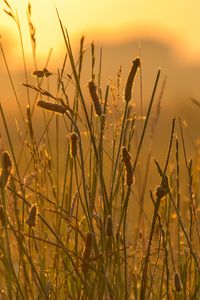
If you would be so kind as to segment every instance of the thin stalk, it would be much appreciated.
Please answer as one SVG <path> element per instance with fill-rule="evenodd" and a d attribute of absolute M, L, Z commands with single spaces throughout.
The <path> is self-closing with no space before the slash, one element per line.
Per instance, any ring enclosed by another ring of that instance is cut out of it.
<path fill-rule="evenodd" d="M 155 228 L 157 217 L 159 210 L 161 199 L 160 197 L 157 197 L 155 205 L 154 213 L 153 217 L 152 222 L 149 239 L 147 250 L 145 257 L 144 265 L 143 270 L 141 284 L 140 300 L 145 300 L 146 298 L 146 292 L 148 276 L 148 267 L 150 255 L 151 246 L 153 239 Z M 175 126 L 175 119 L 173 119 L 172 124 L 170 139 L 170 140 L 167 157 L 163 174 L 163 179 L 165 175 L 167 170 L 168 165 L 171 152 Z"/>
<path fill-rule="evenodd" d="M 61 20 L 59 16 L 59 14 L 57 10 L 56 9 L 58 18 L 60 24 L 64 40 L 69 57 L 72 69 L 76 84 L 78 92 L 79 92 L 80 98 L 86 121 L 89 131 L 92 143 L 94 150 L 95 155 L 98 162 L 98 154 L 96 145 L 93 133 L 90 122 L 86 107 L 84 98 L 80 85 L 79 80 L 76 69 L 74 61 L 73 55 L 69 38 L 67 31 L 65 31 Z"/>
<path fill-rule="evenodd" d="M 20 114 L 22 118 L 24 124 L 26 127 L 26 123 L 22 110 L 18 96 L 15 88 L 13 80 L 11 75 L 10 70 L 8 66 L 7 59 L 6 59 L 2 44 L 0 41 L 0 47 L 3 58 L 6 68 L 7 72 L 11 85 L 16 101 L 19 109 Z"/>
<path fill-rule="evenodd" d="M 27 69 L 25 56 L 24 47 L 22 35 L 20 23 L 18 13 L 16 10 L 16 23 L 18 28 L 20 39 L 21 48 L 22 52 L 23 64 L 24 68 L 25 80 L 26 84 L 28 84 L 28 78 Z M 30 107 L 30 99 L 29 90 L 27 86 L 27 94 L 28 104 Z"/>
<path fill-rule="evenodd" d="M 138 161 L 138 160 L 141 150 L 144 138 L 148 123 L 151 111 L 152 106 L 154 99 L 157 87 L 159 80 L 160 74 L 160 70 L 159 68 L 157 75 L 150 102 L 146 118 L 143 130 L 141 136 L 140 140 L 136 154 L 136 155 L 133 166 L 133 173 L 135 173 L 136 168 Z M 126 203 L 129 199 L 128 194 L 130 194 L 130 186 L 127 190 L 127 195 L 125 199 L 124 204 L 122 208 L 121 217 L 120 215 L 120 220 L 118 228 L 118 234 L 120 231 L 120 229 L 123 218 L 125 212 L 128 208 L 128 203 Z"/>
<path fill-rule="evenodd" d="M 119 158 L 121 151 L 121 147 L 123 139 L 123 135 L 124 131 L 126 118 L 128 109 L 129 102 L 126 102 L 125 110 L 124 111 L 122 125 L 121 127 L 120 138 L 117 153 L 115 160 L 114 168 L 112 176 L 111 188 L 110 195 L 110 212 L 112 208 L 113 196 L 113 192 L 114 186 L 116 175 L 117 167 L 119 162 Z"/>
<path fill-rule="evenodd" d="M 177 209 L 179 212 L 180 214 L 180 175 L 179 158 L 179 143 L 177 137 L 176 139 L 176 183 L 177 189 L 176 193 L 177 201 Z M 181 247 L 180 240 L 180 227 L 179 218 L 177 221 L 177 235 L 178 253 L 178 270 L 180 273 L 180 263 L 181 265 L 180 256 L 180 245 Z"/>

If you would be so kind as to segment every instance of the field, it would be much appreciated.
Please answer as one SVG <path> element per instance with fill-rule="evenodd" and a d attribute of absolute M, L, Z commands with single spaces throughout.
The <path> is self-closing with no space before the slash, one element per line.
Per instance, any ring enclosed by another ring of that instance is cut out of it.
<path fill-rule="evenodd" d="M 161 107 L 166 80 L 161 77 L 161 70 L 158 69 L 149 99 L 148 107 L 144 109 L 142 101 L 142 57 L 130 57 L 130 71 L 123 86 L 120 68 L 114 81 L 109 81 L 108 86 L 101 86 L 101 73 L 103 62 L 101 49 L 96 49 L 93 42 L 90 49 L 91 69 L 87 87 L 82 82 L 83 65 L 85 52 L 83 36 L 80 40 L 79 55 L 75 57 L 68 32 L 57 13 L 59 23 L 66 49 L 65 59 L 58 70 L 48 70 L 48 62 L 38 70 L 35 52 L 36 41 L 35 30 L 31 20 L 31 6 L 28 5 L 28 19 L 35 69 L 31 75 L 27 72 L 23 38 L 20 44 L 24 65 L 24 77 L 23 86 L 27 100 L 22 102 L 18 96 L 3 46 L 0 40 L 0 50 L 17 107 L 16 116 L 16 127 L 11 129 L 10 120 L 4 103 L 0 101 L 0 151 L 1 161 L 0 184 L 0 291 L 1 299 L 91 299 L 135 300 L 156 299 L 200 299 L 200 267 L 199 252 L 200 242 L 199 145 L 195 144 L 195 151 L 190 155 L 187 145 L 189 130 L 181 117 L 175 118 L 172 113 L 170 128 L 165 128 L 166 136 L 162 137 L 166 143 L 162 145 L 156 137 L 156 132 L 162 130 L 161 112 Z M 8 16 L 16 26 L 21 37 L 21 30 L 18 16 L 8 2 L 4 0 Z M 157 158 L 152 155 L 155 147 L 160 153 Z M 192 105 L 200 106 L 199 102 L 193 99 Z M 134 99 L 136 94 L 140 96 L 136 104 Z M 98 61 L 95 53 L 100 50 Z"/>

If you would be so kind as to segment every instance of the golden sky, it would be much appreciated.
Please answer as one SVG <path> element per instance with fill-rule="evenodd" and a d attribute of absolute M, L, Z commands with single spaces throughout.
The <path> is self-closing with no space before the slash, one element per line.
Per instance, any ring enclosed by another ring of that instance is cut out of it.
<path fill-rule="evenodd" d="M 152 38 L 159 39 L 170 44 L 173 50 L 177 52 L 179 56 L 186 60 L 196 61 L 200 61 L 200 0 L 194 0 L 114 0 L 30 0 L 32 8 L 32 22 L 36 28 L 37 46 L 37 51 L 42 55 L 46 55 L 52 46 L 54 50 L 59 49 L 63 42 L 55 10 L 56 6 L 64 23 L 67 28 L 72 39 L 79 37 L 83 34 L 86 38 L 94 40 L 103 44 L 105 42 L 114 43 L 129 40 L 146 36 Z M 2 12 L 5 7 L 4 1 L 0 0 L 0 33 L 2 37 L 2 41 L 9 39 L 11 44 L 15 42 L 16 37 L 12 35 L 16 30 L 15 26 L 10 18 Z M 9 3 L 18 10 L 22 28 L 24 39 L 28 41 L 26 12 L 28 0 L 8 0 Z M 28 43 L 26 51 L 32 51 Z"/>

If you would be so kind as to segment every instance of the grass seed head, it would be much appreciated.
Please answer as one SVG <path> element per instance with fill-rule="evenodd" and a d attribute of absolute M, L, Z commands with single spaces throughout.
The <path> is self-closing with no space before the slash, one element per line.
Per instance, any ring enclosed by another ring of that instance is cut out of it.
<path fill-rule="evenodd" d="M 161 186 L 158 186 L 156 190 L 156 197 L 161 199 L 161 198 L 165 197 L 168 193 L 168 190 L 165 188 Z"/>
<path fill-rule="evenodd" d="M 26 110 L 27 120 L 26 120 L 28 128 L 31 138 L 32 140 L 34 135 L 33 132 L 32 121 L 31 116 L 31 112 L 30 107 L 31 106 L 27 105 Z"/>
<path fill-rule="evenodd" d="M 31 229 L 31 228 L 36 226 L 36 222 L 37 210 L 37 205 L 35 204 L 34 203 L 31 207 L 29 214 L 29 216 L 26 222 L 30 229 Z"/>
<path fill-rule="evenodd" d="M 130 161 L 132 159 L 131 155 L 126 148 L 127 147 L 122 147 L 122 160 L 125 162 Z"/>
<path fill-rule="evenodd" d="M 140 66 L 140 58 L 138 57 L 133 60 L 131 69 L 128 76 L 125 88 L 124 97 L 125 101 L 128 102 L 131 100 L 132 96 L 132 89 L 135 77 L 136 74 L 138 69 Z"/>
<path fill-rule="evenodd" d="M 44 71 L 42 70 L 36 70 L 33 72 L 33 76 L 35 76 L 39 78 L 44 77 Z"/>
<path fill-rule="evenodd" d="M 43 70 L 45 77 L 48 77 L 52 75 L 52 73 L 47 70 L 49 69 L 44 68 Z"/>
<path fill-rule="evenodd" d="M 77 149 L 78 135 L 74 132 L 73 132 L 70 137 L 70 154 L 72 158 L 75 158 L 77 156 L 77 152 L 78 148 Z"/>
<path fill-rule="evenodd" d="M 156 193 L 156 197 L 161 198 L 165 197 L 169 192 L 169 184 L 168 177 L 165 175 L 162 180 L 161 185 L 157 187 Z"/>
<path fill-rule="evenodd" d="M 6 187 L 10 176 L 12 172 L 12 165 L 13 167 L 12 161 L 10 155 L 7 151 L 4 151 L 2 154 L 2 167 L 0 175 L 0 187 L 4 188 Z"/>
<path fill-rule="evenodd" d="M 92 232 L 88 232 L 86 238 L 84 251 L 83 256 L 83 262 L 82 269 L 83 273 L 86 273 L 88 270 L 88 263 L 90 259 L 93 247 L 94 238 L 94 234 Z"/>
<path fill-rule="evenodd" d="M 126 167 L 126 184 L 129 186 L 131 186 L 133 182 L 133 171 L 132 166 L 130 162 L 130 161 L 125 165 Z"/>
<path fill-rule="evenodd" d="M 181 292 L 183 288 L 181 279 L 180 274 L 176 272 L 174 275 L 174 287 L 176 292 Z"/>
<path fill-rule="evenodd" d="M 126 184 L 129 186 L 131 186 L 133 182 L 133 171 L 131 161 L 131 157 L 132 159 L 131 155 L 125 147 L 122 147 L 122 160 L 124 163 L 126 171 Z"/>
<path fill-rule="evenodd" d="M 0 207 L 0 219 L 2 227 L 5 228 L 7 223 L 6 218 L 3 207 L 2 206 L 1 204 Z"/>
<path fill-rule="evenodd" d="M 2 169 L 5 170 L 10 176 L 12 169 L 12 164 L 13 166 L 12 161 L 10 155 L 7 151 L 4 151 L 2 155 Z"/>
<path fill-rule="evenodd" d="M 96 86 L 94 82 L 95 81 L 90 80 L 88 85 L 90 96 L 92 100 L 95 110 L 96 114 L 99 116 L 103 115 L 102 114 L 102 108 L 100 102 L 99 97 L 96 90 Z"/>
<path fill-rule="evenodd" d="M 47 102 L 48 101 L 39 100 L 37 103 L 38 106 L 46 110 L 47 110 L 61 114 L 65 114 L 66 110 L 66 108 L 65 108 L 59 104 L 55 103 Z"/>

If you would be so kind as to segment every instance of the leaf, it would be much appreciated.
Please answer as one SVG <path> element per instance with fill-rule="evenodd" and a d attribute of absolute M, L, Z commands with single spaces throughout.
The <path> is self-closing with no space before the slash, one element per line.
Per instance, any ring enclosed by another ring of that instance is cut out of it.
<path fill-rule="evenodd" d="M 10 5 L 7 0 L 4 0 L 4 2 L 9 9 L 10 7 L 10 10 L 12 10 Z"/>

